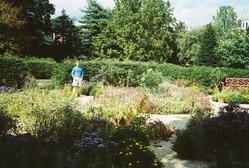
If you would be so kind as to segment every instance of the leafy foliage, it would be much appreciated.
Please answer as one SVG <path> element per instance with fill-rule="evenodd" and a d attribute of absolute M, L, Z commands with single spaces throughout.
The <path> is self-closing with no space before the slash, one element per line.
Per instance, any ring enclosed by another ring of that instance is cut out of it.
<path fill-rule="evenodd" d="M 21 30 L 26 22 L 21 17 L 21 8 L 15 7 L 13 7 L 13 4 L 3 1 L 5 0 L 0 0 L 0 33 L 1 31 L 0 38 L 0 54 L 2 54 L 6 52 L 15 52 L 19 53 L 21 50 L 20 45 L 19 45 L 21 42 L 20 38 L 17 36 L 21 34 Z"/>
<path fill-rule="evenodd" d="M 156 88 L 154 89 L 158 88 L 161 83 L 162 83 L 163 79 L 162 73 L 157 71 L 153 71 L 153 69 L 148 69 L 147 72 L 142 74 L 141 82 L 141 86 L 147 87 L 151 89 Z"/>
<path fill-rule="evenodd" d="M 55 10 L 53 5 L 48 1 L 50 0 L 29 0 L 25 1 L 13 0 L 4 0 L 4 2 L 8 2 L 13 4 L 13 7 L 16 7 L 21 9 L 20 14 L 21 15 L 20 19 L 26 21 L 25 25 L 22 27 L 20 36 L 15 36 L 14 38 L 18 37 L 19 38 L 26 43 L 22 43 L 23 47 L 21 54 L 22 55 L 39 55 L 40 50 L 40 46 L 43 45 L 45 35 L 49 35 L 50 32 L 51 34 L 51 21 L 50 19 Z"/>
<path fill-rule="evenodd" d="M 208 159 L 206 142 L 208 141 L 205 138 L 203 131 L 198 127 L 192 127 L 184 130 L 177 130 L 176 133 L 176 138 L 173 142 L 172 150 L 173 150 L 178 153 L 177 154 L 178 157 L 183 159 L 198 160 L 203 160 Z"/>
<path fill-rule="evenodd" d="M 139 128 L 138 127 L 134 128 L 131 126 L 127 126 L 125 127 L 116 129 L 111 137 L 112 140 L 116 142 L 117 145 L 115 146 L 114 151 L 115 151 L 113 156 L 114 158 L 114 163 L 115 163 L 120 166 L 129 167 L 149 167 L 147 168 L 156 167 L 162 167 L 162 163 L 157 159 L 155 155 L 151 150 L 150 151 L 148 138 L 147 138 L 145 133 Z"/>
<path fill-rule="evenodd" d="M 237 28 L 237 15 L 232 6 L 220 6 L 218 11 L 217 9 L 217 11 L 216 16 L 213 16 L 214 23 L 218 25 L 222 28 L 223 32 L 225 32 L 232 29 Z"/>
<path fill-rule="evenodd" d="M 228 31 L 224 34 L 224 38 L 221 40 L 219 40 L 219 46 L 217 50 L 217 53 L 222 60 L 222 64 L 224 67 L 239 68 L 247 68 L 248 66 L 249 60 L 247 56 L 248 55 L 249 47 L 249 37 L 246 32 L 245 32 L 241 30 L 230 30 L 232 31 Z"/>
<path fill-rule="evenodd" d="M 196 121 L 197 118 L 202 119 L 197 122 L 197 124 L 193 121 L 189 128 L 177 132 L 175 141 L 173 143 L 173 148 L 179 155 L 179 157 L 184 158 L 203 160 L 215 161 L 218 168 L 219 167 L 246 167 L 248 164 L 248 155 L 245 154 L 249 151 L 248 140 L 248 114 L 249 116 L 248 109 L 240 107 L 238 104 L 233 103 L 229 103 L 228 105 L 221 108 L 217 115 L 207 116 L 206 113 L 199 113 L 204 115 L 202 117 L 196 116 L 190 120 Z"/>
<path fill-rule="evenodd" d="M 212 99 L 213 101 L 217 101 L 220 97 L 224 98 L 224 102 L 227 103 L 237 103 L 239 104 L 248 103 L 248 99 L 245 99 L 247 98 L 242 95 L 248 95 L 242 91 L 242 92 L 238 90 L 230 88 L 227 89 L 225 89 L 220 92 L 216 93 L 212 95 Z"/>
<path fill-rule="evenodd" d="M 17 88 L 20 88 L 24 84 L 26 76 L 28 75 L 28 70 L 25 65 L 23 61 L 14 57 L 0 57 L 0 70 L 1 68 L 0 77 L 0 85 Z"/>
<path fill-rule="evenodd" d="M 0 107 L 0 138 L 1 136 L 5 136 L 12 131 L 12 132 L 15 131 L 15 130 L 17 126 L 17 122 L 14 118 L 14 117 L 7 113 L 4 109 Z"/>
<path fill-rule="evenodd" d="M 28 70 L 29 74 L 30 74 L 37 79 L 50 79 L 52 76 L 53 71 L 56 66 L 57 63 L 52 59 L 45 58 L 43 59 L 34 58 L 30 57 L 26 57 L 23 61 Z"/>
<path fill-rule="evenodd" d="M 200 48 L 200 44 L 201 34 L 203 30 L 203 28 L 195 28 L 181 32 L 176 40 L 177 40 L 179 49 L 178 55 L 179 57 L 179 61 L 183 64 L 193 64 L 197 58 L 197 53 L 198 53 Z"/>
<path fill-rule="evenodd" d="M 116 58 L 122 60 L 148 61 L 152 60 L 159 61 L 164 61 L 168 59 L 171 55 L 173 51 L 169 44 L 171 37 L 170 31 L 175 20 L 172 15 L 172 10 L 169 1 L 165 2 L 161 1 L 148 0 L 144 1 L 141 0 L 137 1 L 129 1 L 119 0 L 115 2 L 116 7 L 113 12 L 113 18 L 101 35 L 97 37 L 95 42 L 96 54 L 101 57 L 110 58 Z M 104 46 L 100 46 L 100 44 L 105 44 Z M 154 12 L 159 11 L 161 12 Z"/>

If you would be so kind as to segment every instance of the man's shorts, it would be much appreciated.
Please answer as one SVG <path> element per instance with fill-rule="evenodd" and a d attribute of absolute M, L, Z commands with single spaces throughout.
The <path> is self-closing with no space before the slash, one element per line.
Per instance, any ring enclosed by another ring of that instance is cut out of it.
<path fill-rule="evenodd" d="M 80 86 L 78 87 L 82 86 L 82 78 L 77 77 L 76 76 L 73 80 L 72 86 Z"/>

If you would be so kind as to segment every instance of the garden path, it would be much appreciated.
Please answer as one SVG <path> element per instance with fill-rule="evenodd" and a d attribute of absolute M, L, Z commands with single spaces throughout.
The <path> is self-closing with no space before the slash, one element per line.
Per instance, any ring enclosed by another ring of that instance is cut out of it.
<path fill-rule="evenodd" d="M 190 160 L 185 160 L 177 158 L 177 153 L 172 150 L 172 142 L 176 136 L 172 136 L 168 141 L 161 141 L 160 144 L 163 147 L 155 147 L 152 141 L 151 146 L 151 147 L 154 151 L 164 164 L 164 168 L 207 168 L 211 166 L 205 162 L 196 161 Z M 158 119 L 164 123 L 174 127 L 177 129 L 183 129 L 185 128 L 188 121 L 191 116 L 188 114 L 183 114 L 177 115 L 179 114 L 169 115 L 158 115 L 154 114 L 150 116 L 152 120 L 154 120 Z M 210 103 L 215 114 L 219 111 L 219 108 L 227 105 L 228 104 L 224 103 L 213 102 L 210 97 Z M 76 99 L 82 103 L 83 104 L 84 104 L 92 100 L 93 100 L 93 96 L 82 96 Z M 249 104 L 241 104 L 240 106 L 242 107 L 249 108 Z"/>

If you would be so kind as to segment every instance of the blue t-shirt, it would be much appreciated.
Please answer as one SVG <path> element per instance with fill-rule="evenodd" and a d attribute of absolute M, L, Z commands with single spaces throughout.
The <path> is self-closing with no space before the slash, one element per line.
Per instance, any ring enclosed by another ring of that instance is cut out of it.
<path fill-rule="evenodd" d="M 83 79 L 84 73 L 83 67 L 81 66 L 75 66 L 72 70 L 71 76 L 74 78 L 74 77 L 78 77 Z"/>

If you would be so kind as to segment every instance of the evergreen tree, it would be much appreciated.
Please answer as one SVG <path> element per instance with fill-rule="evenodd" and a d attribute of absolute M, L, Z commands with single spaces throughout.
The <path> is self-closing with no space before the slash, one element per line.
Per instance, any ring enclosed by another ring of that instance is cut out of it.
<path fill-rule="evenodd" d="M 97 55 L 101 57 L 114 58 L 122 60 L 149 61 L 168 61 L 171 56 L 173 52 L 171 44 L 173 38 L 171 32 L 174 28 L 175 18 L 173 18 L 172 9 L 170 5 L 169 1 L 165 2 L 162 0 L 116 0 L 115 3 L 116 6 L 113 13 L 113 18 L 101 35 L 97 37 L 96 41 L 94 43 Z"/>
<path fill-rule="evenodd" d="M 220 59 L 218 58 L 215 49 L 216 51 L 217 41 L 216 36 L 216 32 L 214 28 L 211 24 L 207 24 L 204 29 L 204 31 L 202 35 L 201 36 L 200 48 L 198 53 L 197 55 L 197 59 L 195 60 L 195 64 L 199 65 L 210 66 L 219 66 L 220 62 Z"/>
<path fill-rule="evenodd" d="M 94 38 L 98 36 L 107 25 L 108 21 L 110 20 L 111 14 L 111 10 L 103 8 L 96 0 L 87 0 L 88 5 L 86 9 L 82 10 L 82 11 L 84 14 L 84 16 L 78 21 L 83 24 L 82 25 L 81 29 L 82 36 L 83 50 L 83 54 L 87 56 L 88 57 L 93 58 L 96 56 L 94 55 L 93 42 Z"/>
<path fill-rule="evenodd" d="M 60 51 L 61 52 L 57 53 L 60 57 L 60 60 L 66 57 L 70 57 L 79 56 L 79 55 L 81 52 L 81 45 L 80 32 L 79 28 L 74 25 L 74 20 L 69 17 L 70 16 L 66 14 L 65 10 L 62 10 L 61 14 L 62 15 L 52 20 L 54 41 L 54 49 L 58 50 L 59 47 Z"/>

